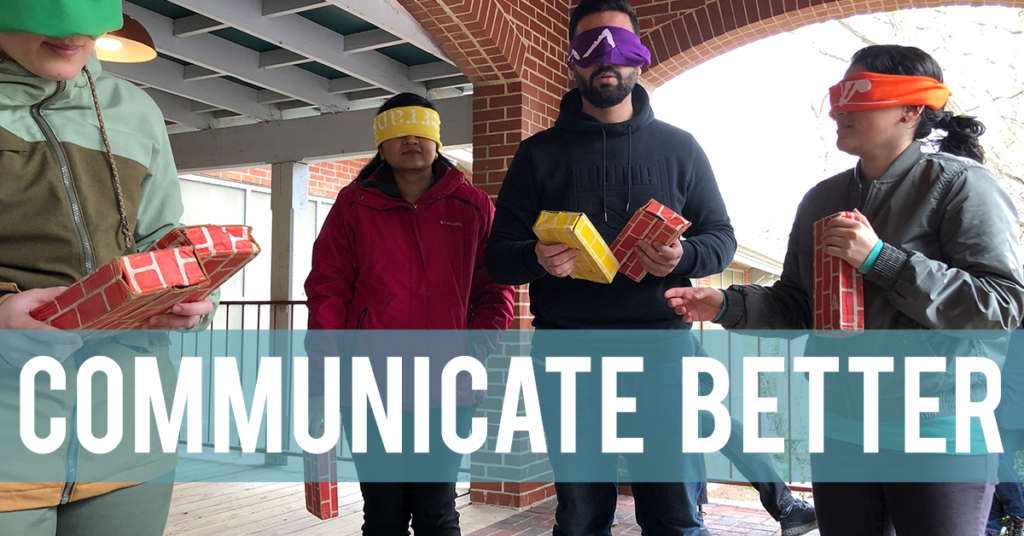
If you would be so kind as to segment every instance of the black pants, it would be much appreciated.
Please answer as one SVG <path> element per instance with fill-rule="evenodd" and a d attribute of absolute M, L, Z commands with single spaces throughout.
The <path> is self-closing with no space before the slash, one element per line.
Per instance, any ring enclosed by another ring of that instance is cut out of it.
<path fill-rule="evenodd" d="M 743 424 L 732 418 L 732 431 L 726 444 L 720 452 L 735 465 L 745 479 L 758 491 L 761 503 L 765 509 L 776 521 L 780 520 L 782 513 L 791 505 L 796 502 L 789 487 L 782 482 L 768 455 L 763 453 L 748 453 L 743 451 Z M 710 412 L 701 410 L 701 435 L 708 438 L 715 429 L 714 420 Z"/>
<path fill-rule="evenodd" d="M 409 534 L 410 518 L 412 528 L 417 536 L 460 536 L 459 515 L 455 508 L 456 491 L 454 482 L 450 483 L 378 483 L 366 482 L 360 483 L 364 504 L 364 522 L 361 533 L 368 536 L 404 536 Z"/>
<path fill-rule="evenodd" d="M 813 485 L 816 516 L 822 536 L 984 536 L 995 485 L 989 482 L 924 483 L 914 482 L 853 483 L 816 481 Z M 834 469 L 836 459 L 826 460 L 828 456 L 840 456 L 866 471 L 871 471 L 870 463 L 863 460 L 878 460 L 878 465 L 892 465 L 892 460 L 908 459 L 901 454 L 883 449 L 878 454 L 864 455 L 862 446 L 825 438 L 825 453 L 812 455 L 812 475 L 823 470 Z M 969 456 L 934 455 L 936 470 L 941 470 L 941 464 L 963 466 L 967 474 L 983 474 L 996 456 Z M 977 470 L 971 470 L 970 465 L 977 465 Z"/>
<path fill-rule="evenodd" d="M 364 503 L 362 532 L 363 536 L 408 536 L 410 525 L 417 536 L 460 536 L 459 515 L 455 508 L 456 481 L 463 456 L 448 449 L 442 440 L 439 424 L 430 427 L 430 454 L 413 454 L 413 412 L 403 412 L 403 454 L 386 454 L 376 423 L 371 413 L 368 417 L 367 430 L 367 454 L 353 454 Z M 476 406 L 458 406 L 456 414 L 456 427 L 460 436 L 467 437 Z M 351 442 L 352 411 L 350 407 L 342 407 L 342 418 L 346 439 Z M 431 423 L 441 423 L 440 408 L 433 408 L 431 412 Z M 439 480 L 438 482 L 422 482 L 423 477 Z"/>

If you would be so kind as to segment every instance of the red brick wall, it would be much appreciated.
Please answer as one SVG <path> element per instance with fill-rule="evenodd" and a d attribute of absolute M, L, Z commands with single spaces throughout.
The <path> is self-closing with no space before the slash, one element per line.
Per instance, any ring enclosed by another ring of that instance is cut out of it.
<path fill-rule="evenodd" d="M 310 165 L 310 180 L 309 191 L 310 195 L 332 198 L 336 198 L 340 189 L 348 185 L 357 177 L 359 172 L 371 160 L 367 158 L 342 161 L 315 163 Z M 205 173 L 206 176 L 267 187 L 271 186 L 271 167 L 261 167 L 252 169 Z M 467 179 L 473 183 L 473 173 L 466 173 Z"/>
<path fill-rule="evenodd" d="M 537 483 L 529 482 L 525 483 L 509 482 L 481 482 L 473 484 L 470 494 L 471 502 L 515 508 L 525 508 L 555 495 L 554 485 L 550 483 Z"/>
<path fill-rule="evenodd" d="M 340 189 L 349 184 L 357 176 L 359 172 L 371 159 L 356 159 L 344 161 L 316 163 L 310 165 L 310 177 L 309 194 L 317 196 L 335 198 Z M 271 186 L 271 169 L 270 166 L 250 169 L 221 172 L 210 172 L 203 175 L 217 178 L 267 187 Z"/>

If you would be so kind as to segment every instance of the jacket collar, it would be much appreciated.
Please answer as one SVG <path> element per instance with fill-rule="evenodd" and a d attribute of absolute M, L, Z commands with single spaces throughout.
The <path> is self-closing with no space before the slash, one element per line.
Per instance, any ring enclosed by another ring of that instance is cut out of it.
<path fill-rule="evenodd" d="M 394 175 L 390 168 L 383 166 L 375 172 L 371 178 L 363 182 L 359 187 L 365 192 L 367 200 L 373 200 L 372 204 L 381 208 L 389 208 L 407 203 L 402 197 L 395 182 Z M 417 205 L 428 203 L 449 196 L 465 181 L 464 174 L 456 168 L 439 163 L 435 166 L 433 182 L 429 188 L 417 201 Z"/>
<path fill-rule="evenodd" d="M 19 104 L 32 106 L 49 98 L 61 88 L 61 83 L 37 76 L 11 59 L 0 60 L 0 95 Z M 74 78 L 64 84 L 62 91 L 49 102 L 48 107 L 66 105 L 84 99 L 91 103 L 91 94 L 87 78 L 83 70 Z M 102 65 L 93 53 L 86 65 L 95 80 L 102 72 Z"/>
<path fill-rule="evenodd" d="M 914 141 L 910 146 L 901 153 L 878 181 L 880 183 L 894 182 L 906 176 L 912 168 L 916 165 L 923 155 L 920 142 Z"/>
<path fill-rule="evenodd" d="M 880 178 L 874 182 L 880 186 L 887 186 L 901 181 L 924 156 L 921 149 L 922 145 L 919 141 L 914 141 L 908 148 L 903 151 Z M 857 166 L 849 171 L 849 177 L 848 190 L 855 201 L 860 198 L 860 193 L 872 185 L 862 183 L 860 179 L 860 162 Z"/>
<path fill-rule="evenodd" d="M 633 105 L 634 115 L 630 120 L 619 123 L 604 123 L 584 113 L 582 108 L 583 102 L 582 96 L 578 89 L 574 89 L 565 95 L 561 102 L 559 115 L 556 121 L 556 127 L 578 132 L 598 132 L 602 130 L 609 136 L 626 135 L 631 128 L 634 133 L 654 120 L 654 114 L 650 104 L 650 98 L 645 88 L 637 84 L 634 88 L 631 97 Z"/>

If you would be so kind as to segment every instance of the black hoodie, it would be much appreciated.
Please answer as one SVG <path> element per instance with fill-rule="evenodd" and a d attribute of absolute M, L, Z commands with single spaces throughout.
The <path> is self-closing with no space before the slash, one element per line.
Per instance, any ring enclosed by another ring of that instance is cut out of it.
<path fill-rule="evenodd" d="M 732 260 L 737 247 L 734 232 L 707 157 L 691 134 L 654 118 L 646 90 L 637 86 L 632 94 L 634 117 L 623 123 L 605 124 L 582 112 L 582 97 L 577 89 L 564 96 L 556 125 L 522 142 L 504 178 L 498 199 L 486 256 L 488 272 L 495 283 L 513 285 L 530 284 L 530 302 L 535 327 L 574 329 L 628 329 L 689 328 L 669 307 L 663 293 L 671 287 L 690 286 L 690 280 L 723 272 Z M 648 274 L 639 284 L 620 273 L 610 285 L 548 275 L 536 259 L 535 248 L 538 241 L 531 229 L 541 210 L 584 212 L 610 246 L 636 210 L 653 198 L 693 223 L 684 234 L 683 255 L 673 273 L 663 278 Z"/>

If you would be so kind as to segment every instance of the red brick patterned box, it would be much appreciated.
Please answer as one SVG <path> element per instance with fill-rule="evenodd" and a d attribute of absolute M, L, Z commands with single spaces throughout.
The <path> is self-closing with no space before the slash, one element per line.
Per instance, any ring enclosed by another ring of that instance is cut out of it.
<path fill-rule="evenodd" d="M 319 454 L 304 452 L 303 456 L 306 510 L 320 519 L 330 519 L 339 516 L 338 480 L 337 475 L 337 461 L 335 447 L 325 453 Z"/>
<path fill-rule="evenodd" d="M 612 244 L 612 252 L 620 264 L 620 272 L 637 282 L 643 279 L 647 272 L 640 263 L 633 251 L 635 245 L 641 240 L 650 243 L 670 244 L 678 239 L 692 223 L 656 201 L 651 199 L 648 203 L 636 211 L 623 230 Z"/>
<path fill-rule="evenodd" d="M 866 223 L 866 219 L 857 212 L 841 212 L 817 221 L 814 225 L 813 232 L 815 248 L 814 269 L 814 328 L 818 335 L 837 338 L 854 336 L 864 330 L 864 300 L 863 277 L 852 265 L 838 257 L 826 253 L 821 245 L 821 237 L 827 224 L 837 217 L 844 217 Z"/>
<path fill-rule="evenodd" d="M 259 253 L 259 247 L 251 238 L 251 228 L 243 226 L 197 226 L 173 229 L 149 251 L 118 258 L 72 286 L 55 299 L 30 311 L 33 318 L 64 330 L 111 330 L 144 329 L 149 318 L 166 313 L 178 303 L 199 301 L 206 298 Z"/>

